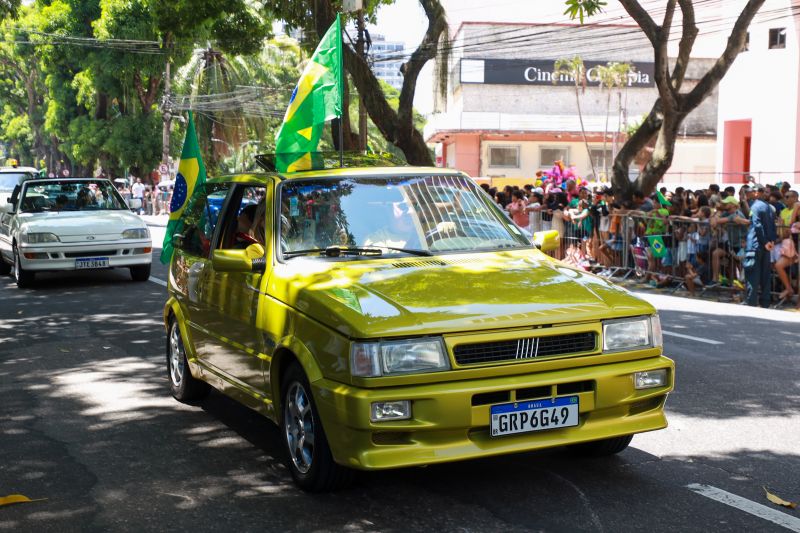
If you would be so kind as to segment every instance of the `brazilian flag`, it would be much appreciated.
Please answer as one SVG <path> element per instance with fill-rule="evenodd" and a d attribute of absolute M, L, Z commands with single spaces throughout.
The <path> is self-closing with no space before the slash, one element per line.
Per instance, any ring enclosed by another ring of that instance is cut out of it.
<path fill-rule="evenodd" d="M 663 258 L 667 253 L 667 248 L 661 236 L 648 236 L 647 239 L 648 239 L 653 257 L 658 258 Z"/>
<path fill-rule="evenodd" d="M 182 215 L 195 190 L 206 182 L 206 170 L 202 159 L 192 114 L 190 110 L 188 125 L 170 206 L 170 214 L 162 247 L 160 261 L 164 264 L 169 264 L 173 251 L 172 239 L 174 234 L 182 232 L 183 226 Z"/>
<path fill-rule="evenodd" d="M 342 69 L 342 43 L 340 18 L 338 14 L 336 20 L 323 37 L 304 70 L 292 94 L 282 125 L 276 136 L 276 169 L 280 172 L 291 172 L 312 169 L 314 163 L 312 153 L 316 152 L 323 130 L 325 122 L 334 118 L 341 117 L 343 96 Z"/>

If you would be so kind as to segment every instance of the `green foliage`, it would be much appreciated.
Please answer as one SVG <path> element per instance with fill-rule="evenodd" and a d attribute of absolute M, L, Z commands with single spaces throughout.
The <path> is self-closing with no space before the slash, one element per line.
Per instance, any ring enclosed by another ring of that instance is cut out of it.
<path fill-rule="evenodd" d="M 581 24 L 583 24 L 585 18 L 596 14 L 602 12 L 602 8 L 606 6 L 607 2 L 600 0 L 566 0 L 565 3 L 567 7 L 564 14 L 569 16 L 572 20 L 579 19 Z"/>

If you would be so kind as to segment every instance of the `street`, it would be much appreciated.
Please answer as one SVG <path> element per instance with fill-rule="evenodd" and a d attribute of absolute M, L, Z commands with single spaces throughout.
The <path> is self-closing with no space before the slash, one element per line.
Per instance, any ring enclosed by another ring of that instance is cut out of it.
<path fill-rule="evenodd" d="M 667 403 L 669 429 L 636 436 L 630 448 L 614 458 L 578 459 L 561 449 L 437 466 L 361 474 L 353 488 L 326 495 L 308 495 L 296 488 L 284 466 L 279 432 L 270 422 L 216 392 L 196 405 L 184 405 L 170 397 L 165 366 L 165 335 L 161 317 L 167 271 L 158 261 L 155 249 L 151 282 L 131 283 L 127 270 L 39 275 L 35 289 L 19 290 L 8 276 L 0 279 L 0 497 L 15 492 L 42 501 L 0 508 L 0 531 L 591 531 L 800 531 L 800 511 L 778 507 L 766 500 L 764 487 L 787 500 L 800 501 L 800 327 L 800 314 L 661 296 L 647 296 L 659 308 L 665 335 L 665 353 L 676 361 L 677 386 Z M 154 244 L 163 240 L 163 228 L 152 226 Z"/>

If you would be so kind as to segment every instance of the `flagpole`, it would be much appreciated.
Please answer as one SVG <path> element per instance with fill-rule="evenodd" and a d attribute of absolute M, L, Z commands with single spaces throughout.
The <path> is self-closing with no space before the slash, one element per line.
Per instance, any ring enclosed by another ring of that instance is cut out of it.
<path fill-rule="evenodd" d="M 339 54 L 338 54 L 340 63 L 339 68 L 339 81 L 338 85 L 339 89 L 340 115 L 339 120 L 339 140 L 340 162 L 340 168 L 343 168 L 343 144 L 344 140 L 343 129 L 343 116 L 345 112 L 344 105 L 344 86 L 343 82 L 344 76 L 343 55 L 342 44 L 343 40 L 340 13 L 337 13 L 337 23 L 339 26 L 339 38 L 337 41 L 337 45 L 339 48 Z"/>

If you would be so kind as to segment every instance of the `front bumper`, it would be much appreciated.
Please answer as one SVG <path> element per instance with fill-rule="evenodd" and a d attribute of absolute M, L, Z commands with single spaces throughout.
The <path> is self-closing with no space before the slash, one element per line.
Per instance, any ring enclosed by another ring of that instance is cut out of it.
<path fill-rule="evenodd" d="M 33 245 L 22 245 L 19 249 L 21 267 L 29 271 L 49 271 L 76 270 L 76 259 L 98 257 L 108 258 L 108 268 L 123 267 L 148 264 L 152 263 L 152 240 L 126 240 L 121 241 L 94 243 L 90 245 L 83 244 Z"/>
<path fill-rule="evenodd" d="M 541 449 L 661 429 L 667 426 L 663 405 L 674 384 L 674 363 L 666 357 L 660 356 L 640 360 L 528 374 L 435 384 L 372 389 L 359 388 L 324 379 L 313 382 L 314 396 L 334 458 L 340 464 L 359 469 L 381 469 L 438 463 Z M 509 402 L 502 399 L 507 393 L 511 403 L 524 393 L 541 390 L 550 390 L 546 397 L 578 395 L 580 404 L 580 421 L 578 426 L 493 438 L 489 434 L 490 405 Z M 370 421 L 370 406 L 373 401 L 412 400 L 412 420 L 374 423 Z M 668 368 L 668 386 L 656 389 L 634 390 L 632 373 Z"/>

